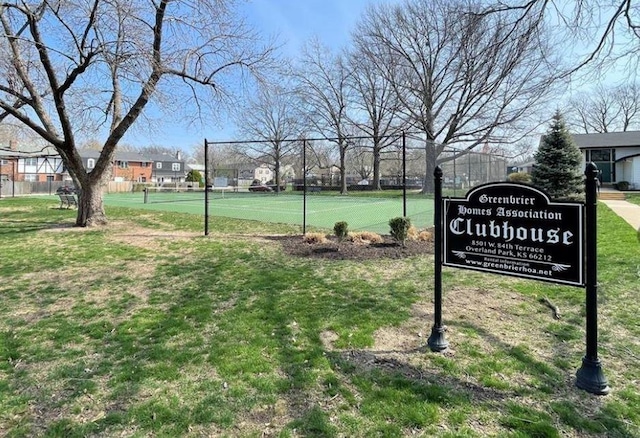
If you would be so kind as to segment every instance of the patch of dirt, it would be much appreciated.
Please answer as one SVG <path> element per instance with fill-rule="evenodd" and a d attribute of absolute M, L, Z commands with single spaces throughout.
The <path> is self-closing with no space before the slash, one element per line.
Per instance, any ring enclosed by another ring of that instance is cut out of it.
<path fill-rule="evenodd" d="M 287 235 L 270 237 L 282 245 L 284 252 L 292 256 L 334 260 L 348 260 L 397 259 L 426 254 L 433 254 L 433 242 L 421 241 L 408 241 L 403 245 L 395 241 L 389 236 L 383 236 L 383 242 L 365 244 L 346 241 L 339 242 L 336 238 L 332 237 L 324 243 L 306 243 L 300 235 L 294 236 Z"/>

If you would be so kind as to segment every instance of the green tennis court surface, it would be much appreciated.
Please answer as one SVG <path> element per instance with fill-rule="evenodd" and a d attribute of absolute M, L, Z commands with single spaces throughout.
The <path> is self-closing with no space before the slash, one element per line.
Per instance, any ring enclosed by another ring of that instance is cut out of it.
<path fill-rule="evenodd" d="M 308 194 L 306 205 L 306 226 L 332 229 L 334 224 L 339 221 L 346 221 L 352 231 L 371 231 L 387 235 L 389 231 L 388 221 L 392 218 L 403 216 L 402 196 L 391 197 L 383 192 L 378 196 L 374 193 L 356 193 L 348 195 L 340 195 L 336 193 Z M 224 197 L 213 196 L 209 203 L 210 220 L 215 223 L 215 216 L 220 216 L 268 222 L 298 224 L 302 226 L 303 220 L 303 196 L 299 193 L 265 193 L 223 194 Z M 105 205 L 160 211 L 170 211 L 204 215 L 204 201 L 200 194 L 194 194 L 191 198 L 169 199 L 165 202 L 161 199 L 154 199 L 150 195 L 150 203 L 144 203 L 144 193 L 105 194 Z M 417 194 L 411 194 L 407 199 L 407 215 L 418 229 L 429 227 L 433 222 L 433 200 Z"/>

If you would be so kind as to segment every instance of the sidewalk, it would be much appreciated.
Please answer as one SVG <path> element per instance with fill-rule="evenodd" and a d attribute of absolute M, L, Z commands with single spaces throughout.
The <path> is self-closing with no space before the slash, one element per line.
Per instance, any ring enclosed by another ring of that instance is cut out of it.
<path fill-rule="evenodd" d="M 627 201 L 619 200 L 599 200 L 606 205 L 614 212 L 632 226 L 634 230 L 640 230 L 640 205 L 633 204 Z"/>

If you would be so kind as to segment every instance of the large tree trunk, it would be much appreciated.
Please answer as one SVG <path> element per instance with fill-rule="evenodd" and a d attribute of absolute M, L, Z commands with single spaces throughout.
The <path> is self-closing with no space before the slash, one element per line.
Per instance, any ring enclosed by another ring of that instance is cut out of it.
<path fill-rule="evenodd" d="M 81 227 L 86 227 L 106 225 L 108 221 L 105 214 L 103 202 L 103 194 L 104 188 L 108 183 L 112 175 L 112 158 L 115 150 L 115 146 L 104 146 L 100 158 L 96 161 L 95 166 L 88 174 L 84 167 L 83 161 L 75 147 L 65 144 L 66 147 L 57 148 L 69 173 L 73 180 L 75 185 L 78 190 L 78 211 L 75 225 Z"/>
<path fill-rule="evenodd" d="M 425 145 L 425 175 L 423 185 L 422 193 L 427 194 L 434 193 L 434 173 L 437 161 L 438 153 L 436 149 L 437 147 L 432 140 L 426 140 Z"/>
<path fill-rule="evenodd" d="M 278 194 L 281 190 L 281 177 L 280 172 L 281 174 L 280 167 L 280 160 L 279 156 L 277 156 L 275 162 L 274 171 L 275 175 L 274 180 L 276 185 L 275 190 Z"/>
<path fill-rule="evenodd" d="M 107 224 L 107 218 L 105 214 L 103 200 L 103 185 L 98 181 L 90 180 L 88 183 L 84 184 L 79 195 L 78 212 L 76 222 L 76 226 L 85 227 L 98 226 Z"/>
<path fill-rule="evenodd" d="M 376 144 L 373 149 L 373 190 L 381 190 L 380 177 L 380 164 L 381 160 L 380 147 Z"/>
<path fill-rule="evenodd" d="M 340 147 L 340 184 L 341 188 L 340 193 L 344 195 L 348 193 L 346 177 L 346 151 L 347 147 L 341 144 Z"/>

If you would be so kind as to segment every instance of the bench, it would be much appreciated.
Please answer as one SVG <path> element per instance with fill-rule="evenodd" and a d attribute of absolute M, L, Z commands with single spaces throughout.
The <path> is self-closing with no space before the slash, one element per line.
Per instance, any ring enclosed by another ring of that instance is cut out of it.
<path fill-rule="evenodd" d="M 59 196 L 61 204 L 60 205 L 60 209 L 61 209 L 66 206 L 67 210 L 68 209 L 74 206 L 78 207 L 77 199 L 76 199 L 75 195 L 71 194 L 60 194 L 57 196 Z"/>
<path fill-rule="evenodd" d="M 319 192 L 323 189 L 319 186 L 308 186 L 307 188 L 307 192 Z"/>

